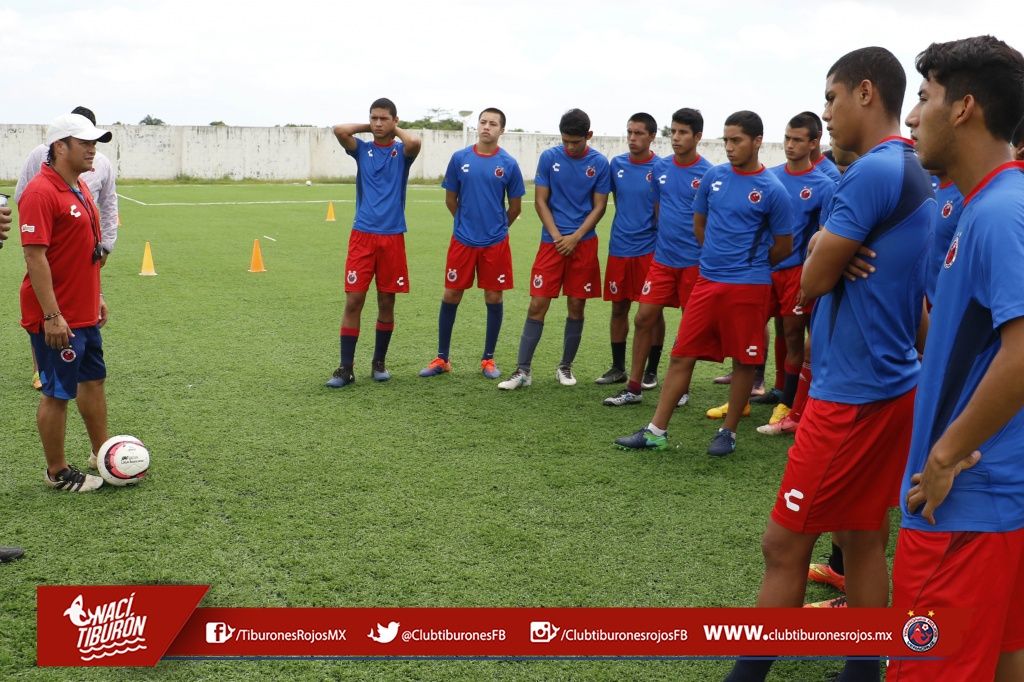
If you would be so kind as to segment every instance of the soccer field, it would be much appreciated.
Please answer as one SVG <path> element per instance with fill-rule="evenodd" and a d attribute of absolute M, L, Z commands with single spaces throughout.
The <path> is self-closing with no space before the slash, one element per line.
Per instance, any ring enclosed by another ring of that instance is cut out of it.
<path fill-rule="evenodd" d="M 416 375 L 436 354 L 437 321 L 451 221 L 440 186 L 409 186 L 407 212 L 411 294 L 399 296 L 388 365 L 394 379 L 378 385 L 369 378 L 375 308 L 372 294 L 364 311 L 353 385 L 336 391 L 323 386 L 337 365 L 347 239 L 354 210 L 355 185 L 154 185 L 122 185 L 120 238 L 101 276 L 111 319 L 104 331 L 110 432 L 138 435 L 153 453 L 150 475 L 134 489 L 108 487 L 88 495 L 59 494 L 44 486 L 27 334 L 19 327 L 18 291 L 25 267 L 16 233 L 0 252 L 0 403 L 3 407 L 3 509 L 0 543 L 25 547 L 25 558 L 0 568 L 0 678 L 16 680 L 717 680 L 730 669 L 728 661 L 452 661 L 380 662 L 314 661 L 163 662 L 155 669 L 35 669 L 35 590 L 37 585 L 118 584 L 210 584 L 203 606 L 234 607 L 584 607 L 724 607 L 753 605 L 763 571 L 760 542 L 792 438 L 760 436 L 754 427 L 767 422 L 772 407 L 758 405 L 741 424 L 736 453 L 716 460 L 704 452 L 718 425 L 703 413 L 727 400 L 727 388 L 710 382 L 724 367 L 700 362 L 688 405 L 676 411 L 666 452 L 627 453 L 614 449 L 611 442 L 649 422 L 659 390 L 649 391 L 644 405 L 607 408 L 600 401 L 615 391 L 592 382 L 609 367 L 609 304 L 592 299 L 575 370 L 579 386 L 559 387 L 554 370 L 561 355 L 565 300 L 553 302 L 534 362 L 533 387 L 504 393 L 479 373 L 485 318 L 482 291 L 468 292 L 459 310 L 452 345 L 453 373 L 427 379 Z M 528 301 L 528 277 L 540 233 L 530 190 L 511 236 L 517 288 L 505 296 L 505 321 L 495 360 L 506 376 L 512 372 Z M 842 668 L 840 660 L 777 664 L 770 680 L 820 680 Z M 67 459 L 84 470 L 90 444 L 74 408 L 68 418 Z M 157 277 L 139 277 L 144 243 L 151 242 Z M 268 272 L 247 273 L 257 237 Z M 807 599 L 822 600 L 836 594 L 813 585 Z M 680 319 L 676 310 L 667 316 L 669 344 Z M 606 247 L 612 208 L 597 230 Z M 337 222 L 324 221 L 331 200 Z M 814 556 L 827 555 L 827 538 Z"/>

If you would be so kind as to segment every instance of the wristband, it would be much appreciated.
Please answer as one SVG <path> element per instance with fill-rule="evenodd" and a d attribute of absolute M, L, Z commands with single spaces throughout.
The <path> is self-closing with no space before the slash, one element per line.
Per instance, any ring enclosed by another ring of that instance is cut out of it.
<path fill-rule="evenodd" d="M 43 320 L 46 321 L 52 320 L 61 315 L 61 313 L 59 310 L 51 314 L 47 314 L 43 316 Z"/>

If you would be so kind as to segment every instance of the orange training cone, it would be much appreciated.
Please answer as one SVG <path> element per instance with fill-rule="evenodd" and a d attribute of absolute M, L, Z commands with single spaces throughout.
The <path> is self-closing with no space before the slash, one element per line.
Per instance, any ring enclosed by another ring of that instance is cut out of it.
<path fill-rule="evenodd" d="M 142 266 L 142 271 L 138 274 L 145 276 L 155 276 L 158 274 L 155 270 L 150 244 L 150 243 L 146 241 Z"/>
<path fill-rule="evenodd" d="M 329 205 L 326 220 L 328 222 L 334 222 L 335 218 L 333 206 L 333 202 L 329 202 Z"/>
<path fill-rule="evenodd" d="M 247 272 L 266 272 L 262 258 L 261 251 L 258 240 L 259 239 L 255 239 L 253 249 L 250 268 Z"/>

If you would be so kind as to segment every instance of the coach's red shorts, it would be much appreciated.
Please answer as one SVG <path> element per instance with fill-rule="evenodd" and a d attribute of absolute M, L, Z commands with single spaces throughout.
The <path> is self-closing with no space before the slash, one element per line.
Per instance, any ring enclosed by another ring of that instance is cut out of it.
<path fill-rule="evenodd" d="M 447 256 L 445 289 L 464 290 L 473 286 L 474 274 L 478 273 L 478 288 L 492 291 L 513 289 L 512 260 L 508 237 L 497 244 L 487 247 L 468 247 L 452 237 L 450 243 Z"/>
<path fill-rule="evenodd" d="M 530 296 L 557 298 L 562 290 L 568 296 L 585 299 L 601 296 L 601 278 L 598 257 L 598 238 L 594 237 L 580 242 L 569 257 L 562 256 L 557 251 L 554 244 L 549 242 L 541 242 L 531 273 Z"/>
<path fill-rule="evenodd" d="M 368 233 L 352 229 L 350 237 L 346 265 L 345 292 L 367 292 L 375 275 L 377 280 L 377 291 L 389 293 L 409 293 L 409 279 L 404 240 L 404 234 L 384 235 Z"/>
<path fill-rule="evenodd" d="M 681 319 L 676 343 L 670 355 L 677 357 L 690 357 L 719 363 L 729 356 L 741 365 L 757 365 L 763 363 L 765 355 L 764 341 L 770 285 L 732 284 L 714 282 L 698 275 Z"/>
<path fill-rule="evenodd" d="M 664 265 L 655 260 L 651 263 L 647 276 L 640 293 L 639 302 L 650 304 L 685 308 L 699 274 L 699 266 L 695 265 L 684 268 L 675 268 Z"/>
<path fill-rule="evenodd" d="M 607 259 L 603 300 L 608 301 L 638 301 L 645 283 L 654 254 L 652 253 L 634 257 L 617 257 L 609 255 Z"/>
<path fill-rule="evenodd" d="M 893 572 L 893 608 L 904 612 L 913 611 L 918 617 L 950 608 L 968 608 L 974 610 L 965 626 L 964 644 L 954 655 L 938 660 L 892 660 L 888 668 L 886 682 L 968 682 L 993 679 L 999 654 L 1024 649 L 1024 620 L 1020 616 L 1024 607 L 1024 529 L 1003 533 L 973 532 L 932 532 L 900 528 Z"/>
<path fill-rule="evenodd" d="M 813 301 L 809 301 L 806 306 L 799 306 L 798 302 L 801 289 L 800 282 L 802 271 L 802 265 L 793 267 L 771 273 L 772 281 L 772 293 L 769 308 L 769 317 L 807 316 L 808 320 L 813 307 Z"/>
<path fill-rule="evenodd" d="M 881 528 L 889 507 L 899 506 L 899 492 L 908 456 L 913 420 L 913 405 L 916 388 L 898 397 L 859 405 L 852 405 L 808 398 L 794 445 L 789 449 L 787 462 L 771 519 L 793 532 L 808 534 L 848 530 L 876 530 Z"/>

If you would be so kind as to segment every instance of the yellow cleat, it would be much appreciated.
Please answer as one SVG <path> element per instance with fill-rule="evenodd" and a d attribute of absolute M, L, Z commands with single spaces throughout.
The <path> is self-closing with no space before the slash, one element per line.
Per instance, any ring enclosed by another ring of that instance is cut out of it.
<path fill-rule="evenodd" d="M 779 402 L 774 408 L 768 424 L 775 424 L 781 421 L 790 414 L 791 408 Z"/>
<path fill-rule="evenodd" d="M 728 403 L 727 403 L 719 407 L 710 409 L 706 413 L 707 417 L 713 419 L 722 419 L 728 414 Z M 751 413 L 751 410 L 749 402 L 745 406 L 742 415 L 744 417 L 749 417 Z"/>

